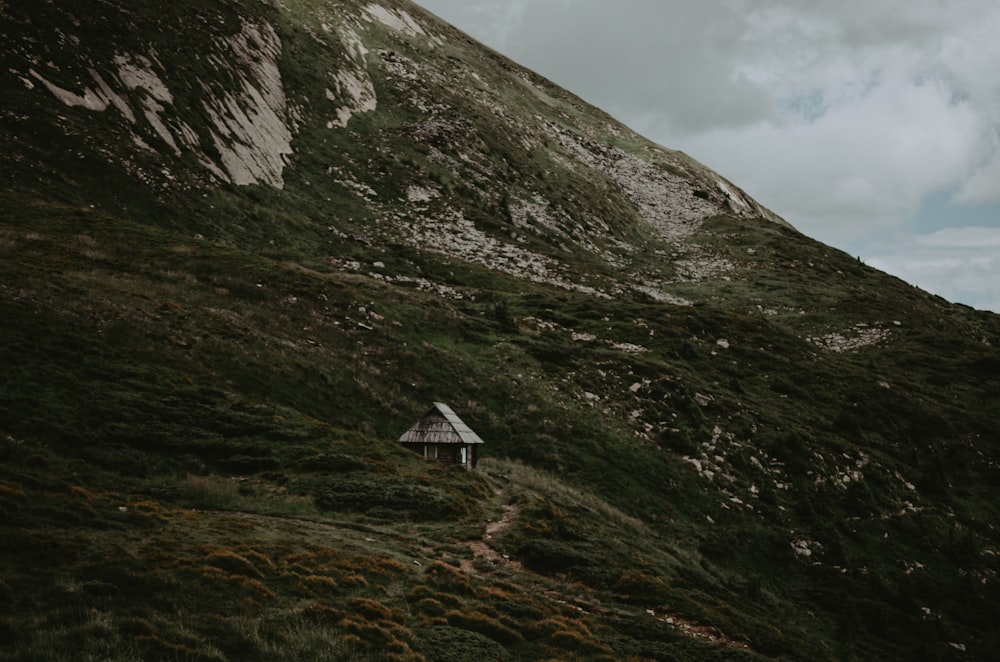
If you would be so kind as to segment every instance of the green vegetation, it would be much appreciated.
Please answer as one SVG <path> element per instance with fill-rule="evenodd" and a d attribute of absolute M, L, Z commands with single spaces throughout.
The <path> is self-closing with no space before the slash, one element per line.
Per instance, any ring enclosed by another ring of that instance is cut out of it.
<path fill-rule="evenodd" d="M 992 615 L 1000 612 L 996 429 L 1000 429 L 1000 318 L 930 296 L 777 223 L 733 210 L 704 166 L 645 142 L 606 116 L 402 1 L 383 1 L 386 21 L 354 1 L 193 2 L 134 8 L 116 0 L 72 9 L 19 1 L 3 3 L 0 138 L 0 384 L 0 659 L 427 660 L 997 659 L 1000 651 Z M 235 130 L 224 138 L 204 99 L 257 86 L 266 52 L 241 60 L 219 44 L 267 23 L 282 42 L 278 66 L 293 139 L 279 186 L 224 182 L 222 150 L 240 146 Z M 477 473 L 430 464 L 393 442 L 434 401 L 448 402 L 487 442 Z M 337 75 L 348 70 L 370 82 L 379 102 L 341 127 L 329 125 L 350 94 Z M 110 100 L 104 110 L 64 104 L 30 70 L 79 97 L 100 91 L 94 72 L 133 110 L 134 122 Z M 172 97 L 124 83 L 116 58 L 141 56 Z M 656 209 L 683 216 L 688 203 L 715 207 L 715 214 L 678 232 Z M 143 109 L 155 115 L 185 148 L 172 150 Z M 403 11 L 427 33 L 406 32 Z"/>

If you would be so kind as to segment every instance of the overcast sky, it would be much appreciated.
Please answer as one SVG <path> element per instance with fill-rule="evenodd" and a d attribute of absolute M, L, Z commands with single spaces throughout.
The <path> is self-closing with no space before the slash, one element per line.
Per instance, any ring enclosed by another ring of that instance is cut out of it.
<path fill-rule="evenodd" d="M 419 4 L 483 42 L 558 83 L 662 145 L 684 151 L 728 178 L 808 235 L 861 257 L 866 262 L 953 301 L 1000 312 L 1000 2 L 993 0 L 477 0 L 418 0 Z"/>

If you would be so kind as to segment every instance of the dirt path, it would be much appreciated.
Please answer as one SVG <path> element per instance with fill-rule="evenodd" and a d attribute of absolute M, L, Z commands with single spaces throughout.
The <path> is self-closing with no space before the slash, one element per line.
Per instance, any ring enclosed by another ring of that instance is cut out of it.
<path fill-rule="evenodd" d="M 371 536 L 394 540 L 398 544 L 414 547 L 417 541 L 393 531 L 370 526 L 321 521 L 311 519 L 237 511 L 199 511 L 206 516 L 226 517 L 289 529 L 298 534 L 305 528 L 337 538 L 337 544 L 363 545 L 374 540 Z M 476 561 L 484 560 L 495 565 L 526 572 L 521 563 L 502 554 L 491 546 L 491 541 L 515 523 L 520 515 L 517 505 L 504 505 L 500 518 L 486 521 L 481 539 L 464 542 L 473 553 L 473 559 L 460 559 L 460 571 L 469 575 L 482 574 L 481 570 L 476 568 Z M 746 650 L 752 650 L 746 643 L 731 638 L 716 628 L 706 625 L 669 611 L 658 612 L 647 608 L 647 614 L 672 626 L 688 636 L 718 645 L 730 646 Z M 626 615 L 621 607 L 606 605 L 592 596 L 569 596 L 553 588 L 535 588 L 552 599 L 571 606 L 585 613 L 595 613 L 613 617 L 617 614 Z"/>
<path fill-rule="evenodd" d="M 523 569 L 521 563 L 502 554 L 489 545 L 494 536 L 502 532 L 514 523 L 520 514 L 516 505 L 505 505 L 500 519 L 487 521 L 482 539 L 478 540 L 468 541 L 469 548 L 473 551 L 474 559 L 461 559 L 461 571 L 472 575 L 477 572 L 474 565 L 475 559 L 485 559 L 496 564 L 508 566 L 519 570 Z"/>
<path fill-rule="evenodd" d="M 463 573 L 476 575 L 478 571 L 475 566 L 476 560 L 484 559 L 494 564 L 505 566 L 519 570 L 525 570 L 520 562 L 500 553 L 490 545 L 491 540 L 515 523 L 520 513 L 516 505 L 505 505 L 500 519 L 487 521 L 482 538 L 466 542 L 474 555 L 474 559 L 461 559 L 460 566 Z M 724 645 L 749 650 L 749 646 L 744 642 L 734 640 L 716 628 L 704 625 L 675 613 L 667 612 L 658 613 L 648 608 L 645 613 L 672 626 L 688 636 L 718 645 Z M 570 604 L 583 612 L 608 614 L 616 611 L 602 606 L 599 601 L 590 601 L 579 596 L 572 598 L 552 589 L 542 590 L 553 599 L 565 604 Z"/>
<path fill-rule="evenodd" d="M 672 626 L 688 636 L 699 639 L 718 645 L 730 646 L 749 651 L 750 647 L 746 642 L 735 640 L 714 627 L 705 625 L 670 612 L 656 614 L 652 609 L 646 609 L 648 614 Z"/>

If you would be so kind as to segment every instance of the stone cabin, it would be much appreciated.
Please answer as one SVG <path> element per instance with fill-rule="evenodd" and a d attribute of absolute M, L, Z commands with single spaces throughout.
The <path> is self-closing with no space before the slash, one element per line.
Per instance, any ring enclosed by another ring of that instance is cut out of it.
<path fill-rule="evenodd" d="M 421 420 L 417 422 L 398 439 L 399 443 L 429 459 L 433 459 L 445 464 L 456 464 L 472 470 L 478 462 L 478 446 L 485 442 L 461 420 L 447 404 L 436 402 Z"/>

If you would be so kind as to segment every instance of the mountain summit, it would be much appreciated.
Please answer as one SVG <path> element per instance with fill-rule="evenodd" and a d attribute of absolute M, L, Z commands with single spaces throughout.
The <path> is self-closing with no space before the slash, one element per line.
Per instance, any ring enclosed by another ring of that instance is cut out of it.
<path fill-rule="evenodd" d="M 814 659 L 996 659 L 1000 649 L 991 615 L 1000 612 L 996 429 L 1000 429 L 1000 318 L 936 298 L 805 236 L 705 165 L 639 136 L 610 117 L 404 0 L 187 0 L 157 5 L 116 0 L 69 4 L 0 1 L 2 113 L 0 135 L 0 385 L 1 639 L 11 659 Z M 434 402 L 446 402 L 482 439 L 474 472 L 424 458 L 395 442 Z"/>

